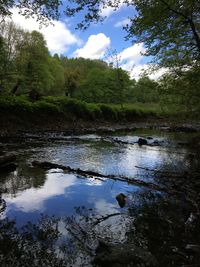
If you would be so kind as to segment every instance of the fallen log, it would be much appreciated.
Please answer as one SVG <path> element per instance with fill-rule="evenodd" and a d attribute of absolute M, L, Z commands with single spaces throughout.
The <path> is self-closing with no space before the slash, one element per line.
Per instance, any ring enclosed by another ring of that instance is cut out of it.
<path fill-rule="evenodd" d="M 35 161 L 32 162 L 32 165 L 35 167 L 39 167 L 47 170 L 54 169 L 61 169 L 65 171 L 69 171 L 73 170 L 68 166 L 67 167 L 59 164 L 49 162 L 43 161 L 45 162 L 40 162 L 35 160 Z"/>
<path fill-rule="evenodd" d="M 112 217 L 122 215 L 121 213 L 115 213 L 111 214 L 104 216 L 100 217 L 102 218 L 97 218 L 95 223 L 92 225 L 95 226 L 98 224 L 99 224 L 104 221 Z"/>
<path fill-rule="evenodd" d="M 78 175 L 80 175 L 87 178 L 93 178 L 98 177 L 110 179 L 117 181 L 126 182 L 126 183 L 138 186 L 142 186 L 155 190 L 168 193 L 166 189 L 159 186 L 155 184 L 146 182 L 144 181 L 133 178 L 131 178 L 124 176 L 107 175 L 91 171 L 87 170 L 87 171 L 82 170 L 78 168 L 79 169 L 74 169 L 68 166 L 64 166 L 59 164 L 49 162 L 45 162 L 33 161 L 32 164 L 35 168 L 36 167 L 42 168 L 47 170 L 56 168 L 61 169 L 66 172 L 68 173 L 72 173 Z"/>
<path fill-rule="evenodd" d="M 157 169 L 151 169 L 144 167 L 136 166 L 134 167 L 140 169 L 145 170 L 151 172 L 159 173 L 164 175 L 178 177 L 183 177 L 181 176 L 185 175 L 183 176 L 188 175 L 188 172 L 184 172 L 180 173 L 182 172 L 168 171 L 164 171 Z"/>

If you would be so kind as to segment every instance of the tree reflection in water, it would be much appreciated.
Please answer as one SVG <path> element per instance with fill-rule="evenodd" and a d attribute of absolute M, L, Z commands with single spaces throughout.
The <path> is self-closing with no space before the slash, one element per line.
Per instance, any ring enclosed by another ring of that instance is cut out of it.
<path fill-rule="evenodd" d="M 0 219 L 0 266 L 14 266 L 18 267 L 29 266 L 60 266 L 109 266 L 160 267 L 195 267 L 199 266 L 200 258 L 200 200 L 199 153 L 188 153 L 188 160 L 191 171 L 177 176 L 170 175 L 169 173 L 161 173 L 157 172 L 153 173 L 155 183 L 159 184 L 162 188 L 166 188 L 166 193 L 162 193 L 148 189 L 142 189 L 129 193 L 131 201 L 127 202 L 121 213 L 99 215 L 95 209 L 88 209 L 84 206 L 75 208 L 74 216 L 63 218 L 58 218 L 42 215 L 40 219 L 36 224 L 28 223 L 21 229 L 17 229 L 15 222 L 7 219 Z M 36 187 L 44 183 L 44 175 L 41 171 L 41 177 L 36 172 L 37 180 Z M 3 213 L 6 207 L 5 201 L 0 196 L 0 213 Z M 15 180 L 19 183 L 14 188 L 23 188 L 25 181 L 18 179 Z M 27 175 L 31 185 L 33 181 L 30 176 L 30 170 L 27 169 Z M 5 188 L 9 189 L 9 182 Z"/>
<path fill-rule="evenodd" d="M 164 266 L 168 267 L 177 266 L 199 266 L 200 258 L 200 219 L 196 204 L 200 204 L 198 199 L 187 201 L 187 197 L 182 193 L 181 189 L 172 195 L 159 193 L 154 191 L 145 189 L 134 195 L 132 201 L 126 209 L 123 209 L 123 213 L 112 217 L 104 218 L 96 214 L 94 210 L 88 210 L 84 207 L 80 207 L 76 208 L 76 216 L 60 219 L 43 215 L 37 224 L 28 223 L 20 230 L 15 228 L 15 222 L 3 218 L 0 222 L 0 260 L 1 266 L 114 266 L 132 266 L 136 267 L 147 266 Z M 1 198 L 1 207 L 5 207 Z M 90 265 L 89 261 L 94 262 Z"/>

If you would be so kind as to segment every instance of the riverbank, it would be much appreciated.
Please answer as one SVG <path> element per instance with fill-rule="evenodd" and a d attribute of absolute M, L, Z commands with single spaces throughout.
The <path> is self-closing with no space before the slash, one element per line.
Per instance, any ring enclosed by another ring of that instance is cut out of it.
<path fill-rule="evenodd" d="M 170 131 L 195 132 L 200 131 L 200 124 L 197 119 L 193 120 L 170 115 L 165 113 L 161 113 L 153 107 L 145 106 L 141 108 L 136 105 L 131 105 L 117 106 L 102 104 L 90 104 L 73 99 L 62 97 L 57 98 L 47 97 L 35 102 L 31 102 L 25 98 L 19 97 L 8 97 L 4 98 L 0 98 L 0 136 L 16 136 L 28 133 L 39 134 L 57 133 L 70 134 L 82 134 L 100 132 L 111 132 L 119 130 L 128 131 L 140 128 L 152 128 Z"/>

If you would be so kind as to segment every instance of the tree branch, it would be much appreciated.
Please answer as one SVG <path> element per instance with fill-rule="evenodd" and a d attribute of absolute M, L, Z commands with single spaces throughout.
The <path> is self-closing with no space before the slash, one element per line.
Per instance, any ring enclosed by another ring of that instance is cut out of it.
<path fill-rule="evenodd" d="M 198 32 L 197 32 L 195 24 L 193 20 L 189 17 L 183 13 L 173 8 L 164 0 L 160 0 L 169 10 L 178 15 L 184 18 L 185 19 L 187 24 L 189 24 L 193 34 L 196 44 L 197 48 L 198 48 L 199 56 L 200 58 L 200 38 Z"/>

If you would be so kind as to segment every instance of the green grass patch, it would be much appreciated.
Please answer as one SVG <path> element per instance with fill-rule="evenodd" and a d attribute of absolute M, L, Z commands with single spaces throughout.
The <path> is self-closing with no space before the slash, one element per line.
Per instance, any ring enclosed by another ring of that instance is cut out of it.
<path fill-rule="evenodd" d="M 96 104 L 88 103 L 79 100 L 66 97 L 44 97 L 37 101 L 33 102 L 29 101 L 27 97 L 23 96 L 0 96 L 0 111 L 4 113 L 11 113 L 17 116 L 20 116 L 27 120 L 36 118 L 46 118 L 46 120 L 58 117 L 70 121 L 78 120 L 89 121 L 108 121 L 112 122 L 125 121 L 136 121 L 137 119 L 160 116 L 164 114 L 158 104 L 143 104 L 139 103 L 131 104 L 116 105 L 112 104 Z"/>

